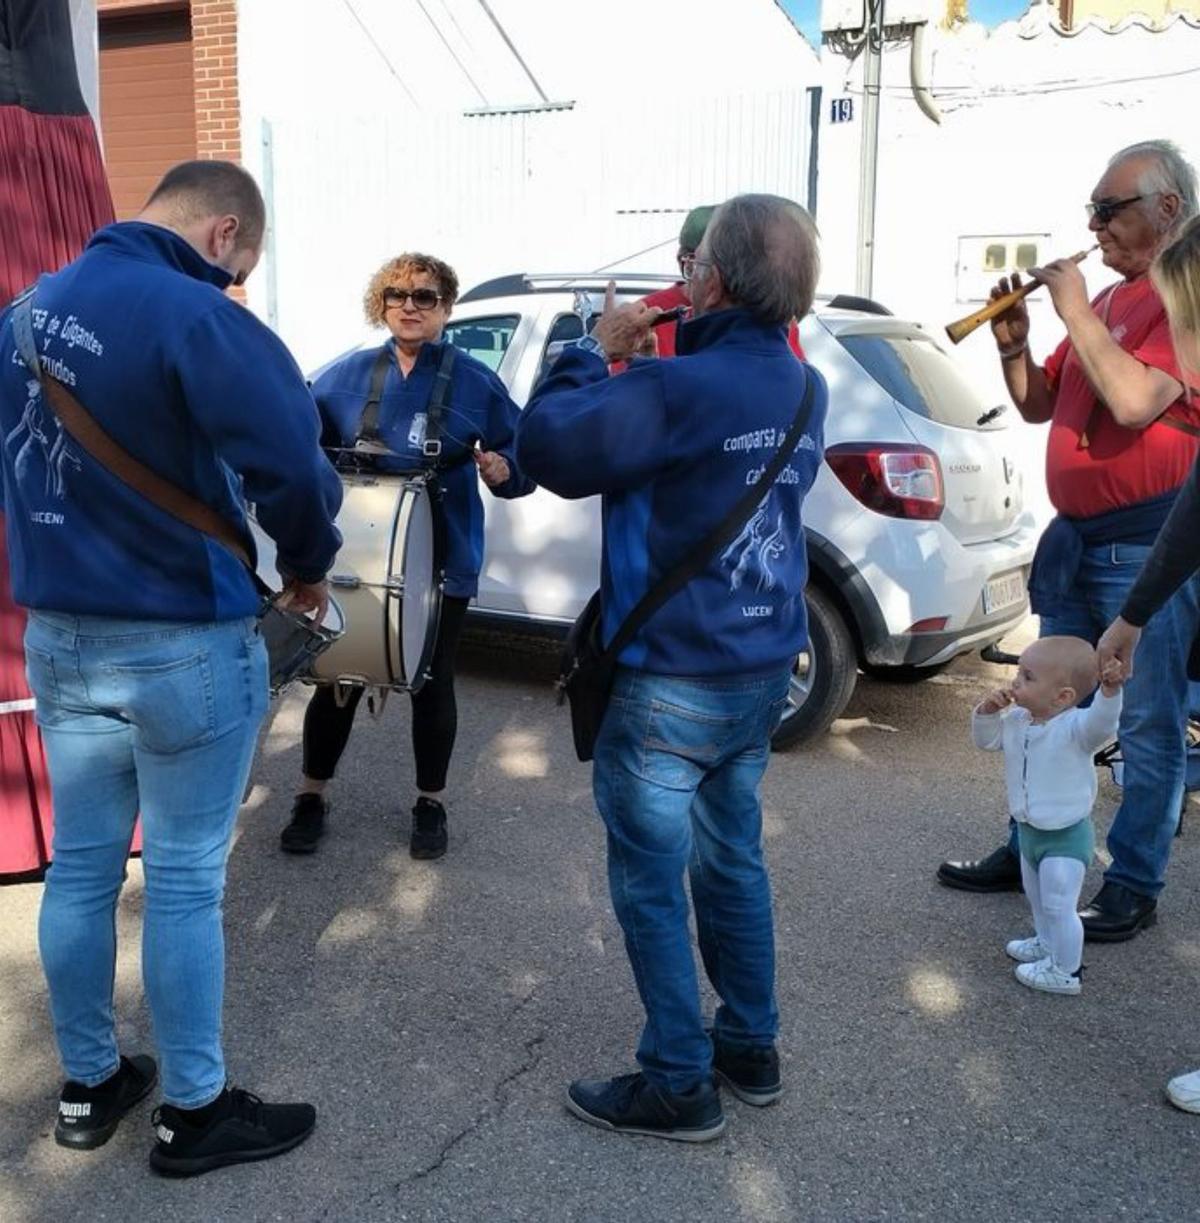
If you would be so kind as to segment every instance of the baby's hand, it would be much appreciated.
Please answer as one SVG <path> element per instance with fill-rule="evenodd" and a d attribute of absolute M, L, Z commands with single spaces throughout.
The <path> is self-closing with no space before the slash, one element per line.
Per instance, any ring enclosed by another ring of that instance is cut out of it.
<path fill-rule="evenodd" d="M 983 699 L 976 708 L 977 713 L 984 716 L 993 715 L 1002 711 L 1014 702 L 1014 695 L 1010 687 L 995 690 Z"/>
<path fill-rule="evenodd" d="M 1125 681 L 1124 667 L 1118 659 L 1113 658 L 1108 660 L 1102 667 L 1100 677 L 1102 693 L 1109 697 L 1116 695 Z"/>

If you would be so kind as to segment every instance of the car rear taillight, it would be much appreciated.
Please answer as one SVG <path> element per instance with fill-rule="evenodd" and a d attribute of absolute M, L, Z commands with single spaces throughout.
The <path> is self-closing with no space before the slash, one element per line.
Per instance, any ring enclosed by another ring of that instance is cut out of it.
<path fill-rule="evenodd" d="M 825 457 L 831 469 L 852 495 L 869 509 L 891 517 L 928 520 L 938 520 L 944 508 L 944 488 L 940 464 L 935 452 L 924 446 L 883 443 L 872 444 L 848 443 L 827 448 Z"/>

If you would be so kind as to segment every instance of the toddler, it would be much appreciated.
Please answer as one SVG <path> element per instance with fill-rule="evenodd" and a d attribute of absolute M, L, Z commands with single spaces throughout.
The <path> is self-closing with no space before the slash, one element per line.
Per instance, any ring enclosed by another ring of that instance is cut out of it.
<path fill-rule="evenodd" d="M 1009 809 L 1018 826 L 1022 880 L 1033 918 L 1035 936 L 1008 942 L 1005 952 L 1017 962 L 1016 979 L 1029 988 L 1063 994 L 1080 994 L 1083 929 L 1077 911 L 1080 890 L 1094 850 L 1092 809 L 1098 789 L 1093 754 L 1115 737 L 1121 708 L 1120 664 L 1115 662 L 1099 677 L 1096 651 L 1080 637 L 1050 636 L 1032 643 L 1019 657 L 1017 676 L 1011 686 L 991 693 L 972 711 L 973 740 L 980 749 L 1004 752 Z M 1089 708 L 1076 707 L 1096 689 L 1098 678 L 1101 686 Z"/>

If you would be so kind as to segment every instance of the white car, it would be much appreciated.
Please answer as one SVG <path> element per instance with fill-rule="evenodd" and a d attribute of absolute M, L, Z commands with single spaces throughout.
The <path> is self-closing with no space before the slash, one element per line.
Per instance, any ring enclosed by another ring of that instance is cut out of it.
<path fill-rule="evenodd" d="M 993 644 L 1021 622 L 1027 611 L 1026 578 L 1038 532 L 1033 516 L 1023 508 L 1022 479 L 1004 408 L 982 400 L 932 335 L 863 299 L 839 297 L 819 302 L 799 326 L 806 357 L 823 373 L 829 388 L 825 460 L 804 508 L 811 576 L 807 592 L 811 648 L 797 660 L 790 709 L 775 739 L 776 747 L 818 736 L 840 714 L 853 692 L 858 670 L 905 680 L 928 676 L 959 654 Z M 511 501 L 486 497 L 485 562 L 471 616 L 477 622 L 565 631 L 599 583 L 600 499 L 566 501 L 541 488 L 529 497 Z M 588 315 L 601 309 L 606 275 L 507 276 L 481 284 L 460 297 L 445 334 L 453 343 L 497 371 L 521 406 L 562 347 L 583 335 Z M 631 299 L 664 287 L 670 277 L 617 275 L 618 294 Z"/>

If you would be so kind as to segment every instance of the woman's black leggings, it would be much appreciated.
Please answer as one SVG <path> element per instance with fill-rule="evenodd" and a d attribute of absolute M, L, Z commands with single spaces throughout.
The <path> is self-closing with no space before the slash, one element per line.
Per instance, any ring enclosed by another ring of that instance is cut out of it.
<path fill-rule="evenodd" d="M 418 790 L 434 794 L 443 790 L 457 730 L 457 712 L 454 685 L 454 667 L 461 631 L 469 600 L 462 597 L 443 596 L 437 638 L 428 680 L 412 698 L 412 737 L 416 767 L 416 782 Z M 339 706 L 333 685 L 319 685 L 306 710 L 303 732 L 303 772 L 308 779 L 325 781 L 332 778 L 349 738 L 356 711 L 365 689 L 358 687 L 351 689 L 344 704 Z"/>

